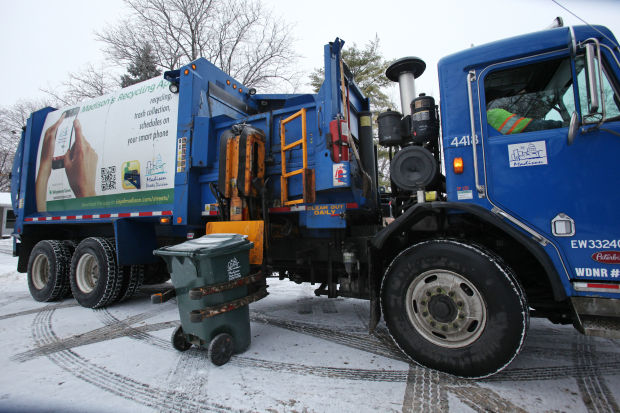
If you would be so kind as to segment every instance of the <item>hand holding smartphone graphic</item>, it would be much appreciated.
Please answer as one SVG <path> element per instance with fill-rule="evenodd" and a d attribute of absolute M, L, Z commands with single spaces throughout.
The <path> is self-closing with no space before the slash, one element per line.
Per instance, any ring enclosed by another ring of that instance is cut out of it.
<path fill-rule="evenodd" d="M 64 166 L 70 186 L 77 198 L 81 197 L 96 196 L 95 190 L 96 170 L 98 157 L 96 153 L 83 135 L 82 128 L 78 119 L 74 120 L 75 142 L 73 146 L 64 156 Z"/>
<path fill-rule="evenodd" d="M 79 106 L 65 111 L 61 116 L 62 120 L 56 130 L 54 156 L 52 162 L 52 169 L 59 169 L 64 167 L 64 157 L 66 153 L 71 147 L 73 141 L 74 131 L 74 122 L 77 118 L 79 111 Z"/>
<path fill-rule="evenodd" d="M 96 168 L 98 157 L 96 153 L 85 138 L 83 134 L 80 122 L 76 118 L 79 107 L 63 112 L 60 118 L 45 131 L 43 139 L 39 169 L 35 183 L 36 203 L 38 212 L 47 211 L 47 191 L 49 178 L 52 170 L 64 167 L 71 188 L 76 198 L 96 195 L 95 190 Z M 71 123 L 67 125 L 67 118 L 71 118 Z M 59 148 L 66 148 L 63 153 Z M 71 146 L 73 139 L 75 134 L 75 141 Z"/>

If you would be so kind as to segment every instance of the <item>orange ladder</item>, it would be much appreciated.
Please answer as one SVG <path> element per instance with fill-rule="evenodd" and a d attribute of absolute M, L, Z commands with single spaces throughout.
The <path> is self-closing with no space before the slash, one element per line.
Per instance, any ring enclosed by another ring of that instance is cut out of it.
<path fill-rule="evenodd" d="M 313 203 L 315 200 L 315 178 L 313 169 L 308 169 L 308 161 L 306 119 L 306 108 L 302 108 L 301 110 L 281 121 L 280 129 L 281 135 L 281 166 L 282 170 L 281 181 L 281 205 L 286 206 L 307 203 Z M 286 171 L 286 152 L 298 146 L 302 146 L 303 161 L 301 169 L 290 171 Z M 301 122 L 302 138 L 286 145 L 285 131 L 285 125 L 291 122 L 301 116 Z M 291 176 L 302 174 L 303 189 L 301 199 L 288 200 L 288 180 Z"/>

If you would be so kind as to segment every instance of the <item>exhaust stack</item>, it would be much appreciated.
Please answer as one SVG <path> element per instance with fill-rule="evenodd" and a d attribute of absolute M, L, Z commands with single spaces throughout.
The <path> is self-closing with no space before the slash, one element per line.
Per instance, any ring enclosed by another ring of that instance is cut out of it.
<path fill-rule="evenodd" d="M 415 83 L 415 79 L 419 77 L 425 71 L 426 65 L 422 59 L 415 57 L 404 57 L 393 62 L 386 71 L 386 76 L 392 81 L 399 83 L 399 87 L 402 113 L 404 117 L 411 115 L 411 110 L 410 106 L 412 101 L 416 98 Z"/>

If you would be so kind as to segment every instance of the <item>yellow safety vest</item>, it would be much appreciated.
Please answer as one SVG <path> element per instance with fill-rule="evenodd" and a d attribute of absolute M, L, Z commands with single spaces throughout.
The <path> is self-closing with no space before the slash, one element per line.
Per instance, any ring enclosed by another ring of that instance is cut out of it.
<path fill-rule="evenodd" d="M 519 117 L 517 115 L 500 108 L 487 110 L 487 119 L 488 123 L 501 133 L 504 134 L 513 134 L 520 133 L 532 122 L 533 118 Z"/>

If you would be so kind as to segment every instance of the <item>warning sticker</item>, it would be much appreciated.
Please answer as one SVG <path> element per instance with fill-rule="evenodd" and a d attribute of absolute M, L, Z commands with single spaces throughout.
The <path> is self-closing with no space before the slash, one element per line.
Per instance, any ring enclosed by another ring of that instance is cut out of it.
<path fill-rule="evenodd" d="M 457 193 L 458 200 L 464 200 L 473 199 L 473 191 L 471 190 L 458 190 Z"/>
<path fill-rule="evenodd" d="M 546 141 L 536 141 L 532 142 L 528 142 L 517 144 L 510 144 L 507 146 L 508 150 L 509 160 L 511 168 L 516 167 L 522 167 L 542 165 L 548 164 L 546 145 Z"/>
<path fill-rule="evenodd" d="M 333 180 L 332 184 L 334 187 L 345 186 L 349 186 L 349 177 L 348 170 L 345 163 L 338 163 L 333 165 L 333 177 L 332 175 Z"/>

